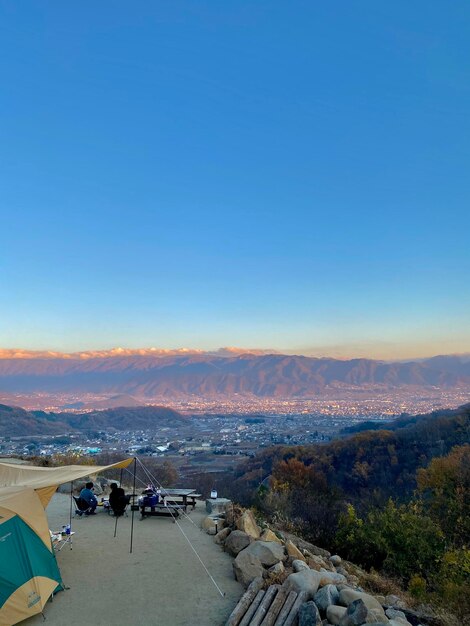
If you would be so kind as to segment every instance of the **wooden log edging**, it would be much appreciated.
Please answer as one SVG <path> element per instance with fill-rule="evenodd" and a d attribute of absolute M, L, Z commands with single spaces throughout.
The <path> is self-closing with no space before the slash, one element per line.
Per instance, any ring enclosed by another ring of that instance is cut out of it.
<path fill-rule="evenodd" d="M 262 601 L 252 619 L 249 626 L 260 626 L 260 625 L 272 603 L 273 599 L 280 589 L 280 585 L 272 585 L 267 589 Z"/>
<path fill-rule="evenodd" d="M 304 590 L 298 594 L 292 607 L 287 618 L 282 626 L 292 626 L 294 623 L 298 615 L 300 607 L 305 601 L 306 603 L 307 594 Z"/>
<path fill-rule="evenodd" d="M 297 592 L 293 591 L 290 591 L 284 604 L 273 626 L 284 626 L 285 621 L 287 618 L 294 603 L 297 598 Z"/>
<path fill-rule="evenodd" d="M 255 598 L 258 592 L 262 587 L 264 582 L 262 577 L 258 577 L 253 580 L 244 594 L 230 615 L 226 623 L 226 626 L 239 626 L 240 622 Z"/>
<path fill-rule="evenodd" d="M 267 590 L 262 589 L 264 579 L 260 578 L 252 582 L 229 617 L 226 626 L 292 626 L 296 623 L 300 607 L 306 600 L 307 596 L 306 592 L 288 591 L 278 584 L 269 586 Z"/>
<path fill-rule="evenodd" d="M 247 611 L 241 622 L 239 626 L 249 626 L 253 617 L 261 602 L 265 594 L 265 590 L 260 590 L 257 594 L 251 605 Z"/>
<path fill-rule="evenodd" d="M 288 594 L 287 590 L 281 587 L 278 592 L 273 601 L 263 621 L 262 620 L 261 626 L 274 626 L 275 621 L 284 604 Z"/>

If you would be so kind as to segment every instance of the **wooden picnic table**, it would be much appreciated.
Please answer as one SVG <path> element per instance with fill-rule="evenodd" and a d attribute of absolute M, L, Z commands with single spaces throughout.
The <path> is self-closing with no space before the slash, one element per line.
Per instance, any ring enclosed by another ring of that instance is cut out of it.
<path fill-rule="evenodd" d="M 162 488 L 161 491 L 161 496 L 164 500 L 166 502 L 174 504 L 181 505 L 186 509 L 187 505 L 190 504 L 194 510 L 196 503 L 196 499 L 201 497 L 201 494 L 196 493 L 195 489 L 184 489 Z"/>

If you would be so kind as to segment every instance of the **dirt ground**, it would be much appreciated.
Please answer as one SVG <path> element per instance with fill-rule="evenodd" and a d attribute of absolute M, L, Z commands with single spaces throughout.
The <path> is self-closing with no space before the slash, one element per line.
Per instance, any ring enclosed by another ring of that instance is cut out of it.
<path fill-rule="evenodd" d="M 200 523 L 205 515 L 205 505 L 200 502 L 187 518 L 180 518 L 179 524 L 226 597 L 221 597 L 177 525 L 170 518 L 162 517 L 140 519 L 140 514 L 135 512 L 133 554 L 129 553 L 130 541 L 131 515 L 118 519 L 117 535 L 114 539 L 115 518 L 100 509 L 96 516 L 73 518 L 73 550 L 66 546 L 56 554 L 64 582 L 70 589 L 59 593 L 45 607 L 46 622 L 40 614 L 24 622 L 25 626 L 40 624 L 55 626 L 111 625 L 162 626 L 222 626 L 244 590 L 233 578 L 232 559 L 215 544 L 212 537 L 200 530 Z M 56 494 L 46 508 L 51 530 L 58 530 L 68 523 L 70 499 L 67 495 Z"/>

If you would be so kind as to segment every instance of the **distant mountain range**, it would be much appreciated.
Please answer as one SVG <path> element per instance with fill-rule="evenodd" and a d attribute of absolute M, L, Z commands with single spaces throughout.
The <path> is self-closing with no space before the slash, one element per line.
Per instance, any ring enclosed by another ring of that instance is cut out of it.
<path fill-rule="evenodd" d="M 389 389 L 408 387 L 470 388 L 470 358 L 466 356 L 438 356 L 420 361 L 392 363 L 366 359 L 344 360 L 275 354 L 235 353 L 225 354 L 114 354 L 82 357 L 75 355 L 28 358 L 0 358 L 0 393 L 58 393 L 119 395 L 124 394 L 141 399 L 161 398 L 170 400 L 199 397 L 210 398 L 241 396 L 265 398 L 293 397 L 297 398 L 318 397 L 329 390 L 370 388 Z"/>
<path fill-rule="evenodd" d="M 122 407 L 84 413 L 49 413 L 42 411 L 27 411 L 19 407 L 13 407 L 0 404 L 0 437 L 11 436 L 9 437 L 32 435 L 51 435 L 74 431 L 127 430 L 145 430 L 157 427 L 170 427 L 187 422 L 189 418 L 169 408 L 160 406 L 130 407 Z"/>

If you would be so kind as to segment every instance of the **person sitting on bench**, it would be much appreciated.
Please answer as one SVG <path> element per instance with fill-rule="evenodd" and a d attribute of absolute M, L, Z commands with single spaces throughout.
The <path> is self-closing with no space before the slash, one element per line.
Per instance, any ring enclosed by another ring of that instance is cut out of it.
<path fill-rule="evenodd" d="M 94 515 L 96 514 L 95 510 L 98 503 L 98 501 L 92 490 L 93 490 L 93 482 L 88 482 L 85 486 L 80 493 L 80 498 L 86 502 L 89 506 L 90 510 L 85 512 L 85 515 Z"/>
<path fill-rule="evenodd" d="M 148 485 L 146 489 L 142 491 L 142 496 L 140 496 L 139 501 L 142 516 L 145 516 L 145 507 L 150 507 L 152 513 L 156 512 L 155 511 L 155 506 L 158 504 L 159 498 L 151 485 Z"/>
<path fill-rule="evenodd" d="M 123 488 L 118 487 L 117 483 L 112 483 L 110 486 L 111 491 L 109 497 L 109 502 L 110 506 L 113 511 L 115 516 L 122 516 L 128 502 Z"/>

